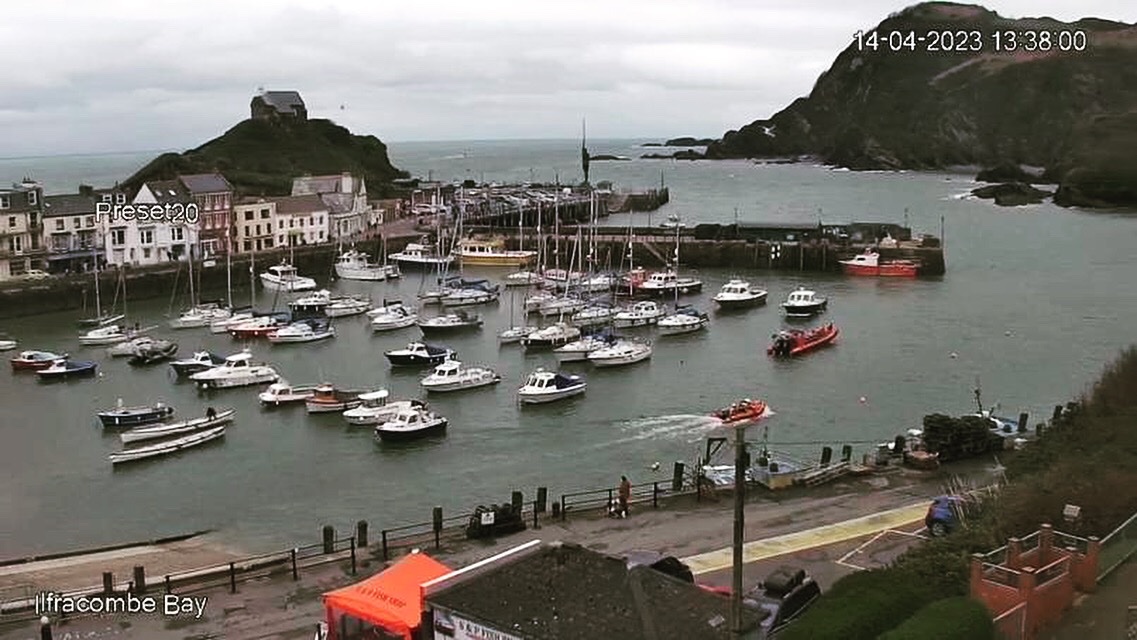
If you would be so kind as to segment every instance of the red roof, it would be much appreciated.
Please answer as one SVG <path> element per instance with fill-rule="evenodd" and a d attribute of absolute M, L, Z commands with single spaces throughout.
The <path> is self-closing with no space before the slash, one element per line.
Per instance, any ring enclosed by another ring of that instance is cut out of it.
<path fill-rule="evenodd" d="M 407 640 L 412 640 L 412 634 L 419 628 L 423 606 L 421 584 L 450 573 L 451 569 L 423 553 L 413 553 L 406 556 L 384 571 L 356 584 L 323 594 L 326 616 L 330 625 L 334 625 L 340 614 L 346 614 L 382 627 L 390 632 L 401 634 Z"/>

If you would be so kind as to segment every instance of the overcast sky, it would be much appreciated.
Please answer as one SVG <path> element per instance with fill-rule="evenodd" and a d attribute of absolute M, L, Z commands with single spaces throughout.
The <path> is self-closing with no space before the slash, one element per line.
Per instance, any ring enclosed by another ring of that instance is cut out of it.
<path fill-rule="evenodd" d="M 189 148 L 214 137 L 248 115 L 248 102 L 258 88 L 300 90 L 313 117 L 328 117 L 359 133 L 373 133 L 385 141 L 579 137 L 581 117 L 587 117 L 590 137 L 720 136 L 724 131 L 770 115 L 808 91 L 858 29 L 867 29 L 912 2 L 881 0 L 572 0 L 373 1 L 353 2 L 222 1 L 40 0 L 11 7 L 0 24 L 0 58 L 6 62 L 0 100 L 0 158 L 27 155 Z M 1135 0 L 994 0 L 985 5 L 1008 17 L 1050 16 L 1068 21 L 1090 16 L 1137 23 Z"/>

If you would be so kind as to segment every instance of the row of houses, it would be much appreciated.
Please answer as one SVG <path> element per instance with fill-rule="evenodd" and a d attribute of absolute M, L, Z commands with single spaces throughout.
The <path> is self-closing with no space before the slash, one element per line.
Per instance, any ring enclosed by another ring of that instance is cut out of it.
<path fill-rule="evenodd" d="M 84 272 L 98 265 L 145 266 L 187 259 L 190 254 L 202 260 L 222 256 L 227 252 L 246 253 L 288 246 L 351 242 L 375 236 L 387 210 L 400 209 L 398 201 L 369 201 L 364 179 L 350 174 L 295 177 L 290 196 L 239 198 L 230 184 L 220 173 L 182 175 L 173 180 L 147 182 L 133 192 L 117 187 L 97 189 L 81 184 L 78 193 L 45 196 L 41 185 L 30 179 L 0 190 L 0 281 L 42 271 L 50 273 Z"/>

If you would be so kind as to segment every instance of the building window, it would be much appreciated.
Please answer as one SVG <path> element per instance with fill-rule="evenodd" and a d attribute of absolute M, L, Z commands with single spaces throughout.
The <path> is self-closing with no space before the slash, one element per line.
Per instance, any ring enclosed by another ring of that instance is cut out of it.
<path fill-rule="evenodd" d="M 82 226 L 82 218 L 80 217 L 74 217 L 73 220 L 73 227 L 76 229 L 80 229 Z"/>
<path fill-rule="evenodd" d="M 150 259 L 152 250 L 148 247 L 144 248 L 143 249 L 143 258 L 146 259 Z"/>
<path fill-rule="evenodd" d="M 139 229 L 140 244 L 147 245 L 154 243 L 154 232 L 153 228 L 146 228 L 144 229 Z"/>
<path fill-rule="evenodd" d="M 22 236 L 15 236 L 9 238 L 9 248 L 10 252 L 15 253 L 20 253 L 22 250 Z"/>
<path fill-rule="evenodd" d="M 254 219 L 254 212 L 250 210 L 246 211 L 244 217 L 245 221 L 250 221 Z"/>
<path fill-rule="evenodd" d="M 319 233 L 319 240 L 322 241 L 324 240 L 325 232 L 321 230 Z"/>
<path fill-rule="evenodd" d="M 170 231 L 171 240 L 175 242 L 179 242 L 184 240 L 184 228 L 180 227 L 172 227 Z"/>
<path fill-rule="evenodd" d="M 271 236 L 269 237 L 264 239 L 264 246 L 267 250 L 267 248 L 271 248 L 273 245 L 273 241 Z"/>
<path fill-rule="evenodd" d="M 112 244 L 116 246 L 121 246 L 125 245 L 125 228 L 116 228 L 111 230 Z"/>
<path fill-rule="evenodd" d="M 117 193 L 115 197 L 116 204 L 126 204 L 126 196 L 122 193 Z M 104 198 L 109 202 L 109 196 Z"/>
<path fill-rule="evenodd" d="M 8 223 L 9 228 L 15 228 L 17 225 L 17 217 L 15 216 L 10 216 L 9 219 L 9 225 Z"/>
<path fill-rule="evenodd" d="M 261 209 L 261 216 L 259 216 L 263 219 L 268 219 L 270 216 L 270 209 Z"/>
<path fill-rule="evenodd" d="M 86 219 L 86 226 L 89 227 L 94 227 L 95 225 L 95 217 L 93 216 L 88 216 Z"/>
<path fill-rule="evenodd" d="M 258 236 L 262 235 L 261 234 L 261 226 L 262 225 L 258 224 L 255 227 L 255 234 Z"/>
<path fill-rule="evenodd" d="M 55 226 L 57 231 L 65 231 L 65 219 L 57 219 L 55 222 Z"/>
<path fill-rule="evenodd" d="M 283 229 L 284 227 L 284 222 L 283 220 L 279 220 L 278 223 L 278 229 Z"/>
<path fill-rule="evenodd" d="M 245 225 L 244 230 L 244 234 L 242 234 L 246 237 L 250 237 L 252 235 L 251 231 L 251 227 Z"/>
<path fill-rule="evenodd" d="M 317 224 L 321 225 L 324 223 L 322 215 L 317 218 Z"/>
<path fill-rule="evenodd" d="M 10 208 L 10 196 L 4 195 L 0 195 L 0 209 L 6 209 Z"/>
<path fill-rule="evenodd" d="M 247 252 L 252 250 L 252 242 L 249 240 L 245 240 L 243 244 L 244 248 L 244 252 L 245 250 Z"/>

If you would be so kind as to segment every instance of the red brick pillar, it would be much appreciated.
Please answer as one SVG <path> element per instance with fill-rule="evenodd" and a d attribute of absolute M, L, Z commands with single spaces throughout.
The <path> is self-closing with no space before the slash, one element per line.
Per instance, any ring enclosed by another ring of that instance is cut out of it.
<path fill-rule="evenodd" d="M 970 560 L 970 575 L 969 579 L 970 593 L 972 597 L 987 604 L 982 587 L 982 573 L 983 555 L 978 553 L 972 553 Z M 987 606 L 990 610 L 990 605 Z"/>
<path fill-rule="evenodd" d="M 1092 593 L 1096 590 L 1097 578 L 1099 570 L 1101 543 L 1097 537 L 1092 536 L 1088 538 L 1087 550 L 1085 556 L 1076 555 L 1072 570 L 1074 585 L 1077 590 L 1084 593 Z"/>
<path fill-rule="evenodd" d="M 1006 553 L 1006 560 L 1004 564 L 1007 568 L 1018 570 L 1022 565 L 1021 559 L 1022 547 L 1021 540 L 1016 537 L 1008 538 Z"/>
<path fill-rule="evenodd" d="M 1044 567 L 1057 558 L 1053 551 L 1054 531 L 1052 525 L 1048 524 L 1042 524 L 1039 533 L 1039 540 L 1038 557 L 1035 562 L 1036 567 Z"/>
<path fill-rule="evenodd" d="M 1019 597 L 1025 604 L 1025 620 L 1024 627 L 1026 631 L 1026 639 L 1034 639 L 1042 626 L 1044 614 L 1042 609 L 1045 605 L 1039 602 L 1035 595 L 1036 579 L 1034 567 L 1023 567 L 1019 579 Z"/>

